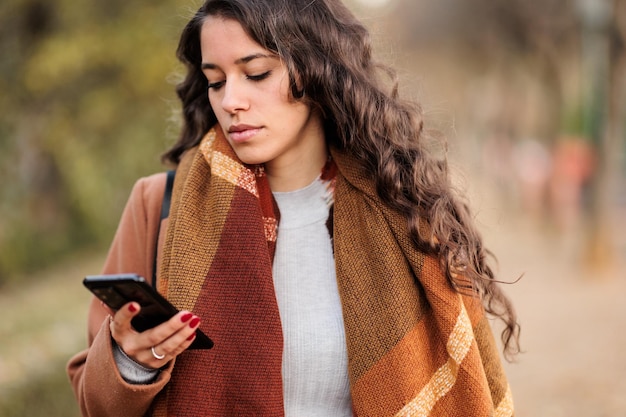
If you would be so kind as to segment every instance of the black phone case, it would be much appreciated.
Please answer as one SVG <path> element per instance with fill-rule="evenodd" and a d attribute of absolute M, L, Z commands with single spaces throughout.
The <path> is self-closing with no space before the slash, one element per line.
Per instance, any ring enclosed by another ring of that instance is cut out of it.
<path fill-rule="evenodd" d="M 110 275 L 91 275 L 84 278 L 83 283 L 93 294 L 113 310 L 116 311 L 130 301 L 138 302 L 141 307 L 140 313 L 132 319 L 131 324 L 137 331 L 142 332 L 166 321 L 177 313 L 178 309 L 160 294 L 140 276 L 136 274 L 112 274 Z M 214 342 L 199 329 L 196 329 L 196 337 L 188 349 L 209 349 L 213 347 Z"/>

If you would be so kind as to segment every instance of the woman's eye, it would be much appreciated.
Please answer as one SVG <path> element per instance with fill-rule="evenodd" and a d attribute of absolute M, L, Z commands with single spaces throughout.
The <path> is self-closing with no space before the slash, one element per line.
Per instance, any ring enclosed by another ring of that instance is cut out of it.
<path fill-rule="evenodd" d="M 217 90 L 223 86 L 225 82 L 226 81 L 219 81 L 217 82 L 212 82 L 214 83 L 209 82 L 208 85 L 208 89 L 212 89 Z"/>
<path fill-rule="evenodd" d="M 271 73 L 271 71 L 269 71 L 256 75 L 248 75 L 245 77 L 249 80 L 256 82 L 261 81 L 267 78 Z M 208 89 L 211 90 L 218 90 L 225 85 L 226 81 L 222 80 L 223 81 L 212 82 L 208 82 Z"/>
<path fill-rule="evenodd" d="M 271 71 L 268 71 L 261 74 L 255 75 L 249 75 L 246 77 L 250 80 L 255 81 L 260 81 L 265 79 L 270 75 Z"/>

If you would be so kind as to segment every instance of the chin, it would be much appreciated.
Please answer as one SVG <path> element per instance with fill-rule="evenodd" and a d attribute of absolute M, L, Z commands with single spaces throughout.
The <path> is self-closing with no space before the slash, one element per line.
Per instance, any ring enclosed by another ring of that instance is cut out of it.
<path fill-rule="evenodd" d="M 253 165 L 264 164 L 268 159 L 260 155 L 254 153 L 242 151 L 237 151 L 235 148 L 235 152 L 238 158 L 245 164 L 249 165 Z"/>

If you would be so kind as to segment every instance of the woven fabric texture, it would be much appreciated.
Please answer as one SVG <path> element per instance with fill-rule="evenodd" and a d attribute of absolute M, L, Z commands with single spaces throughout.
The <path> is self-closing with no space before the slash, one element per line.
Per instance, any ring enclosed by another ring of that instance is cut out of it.
<path fill-rule="evenodd" d="M 378 198 L 371 178 L 348 154 L 331 150 L 337 169 L 332 223 L 337 275 L 345 322 L 352 399 L 355 417 L 401 416 L 513 416 L 512 398 L 490 327 L 479 300 L 456 293 L 441 271 L 438 260 L 416 250 L 408 234 L 406 219 L 383 204 Z M 207 134 L 198 148 L 188 151 L 178 168 L 159 278 L 159 290 L 179 308 L 192 310 L 202 318 L 201 328 L 215 341 L 214 349 L 183 352 L 177 359 L 171 381 L 158 396 L 151 411 L 154 416 L 283 416 L 281 368 L 282 362 L 282 331 L 272 280 L 272 260 L 280 220 L 263 169 L 242 165 L 226 141 L 220 128 L 216 127 Z"/>

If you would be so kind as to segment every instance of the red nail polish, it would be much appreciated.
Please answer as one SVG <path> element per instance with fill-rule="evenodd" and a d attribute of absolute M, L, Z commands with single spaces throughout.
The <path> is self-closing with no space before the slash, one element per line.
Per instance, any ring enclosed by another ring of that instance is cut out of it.
<path fill-rule="evenodd" d="M 191 313 L 187 313 L 182 316 L 181 317 L 181 321 L 184 323 L 188 322 L 193 316 L 193 314 Z"/>
<path fill-rule="evenodd" d="M 199 317 L 195 317 L 189 324 L 190 327 L 192 328 L 196 327 L 199 323 L 200 322 L 200 318 Z"/>
<path fill-rule="evenodd" d="M 187 339 L 187 341 L 191 341 L 192 340 L 196 337 L 196 333 L 194 331 L 194 333 L 190 335 Z"/>
<path fill-rule="evenodd" d="M 132 314 L 133 313 L 137 311 L 137 306 L 136 308 L 135 304 L 130 304 L 129 306 L 129 310 Z"/>

